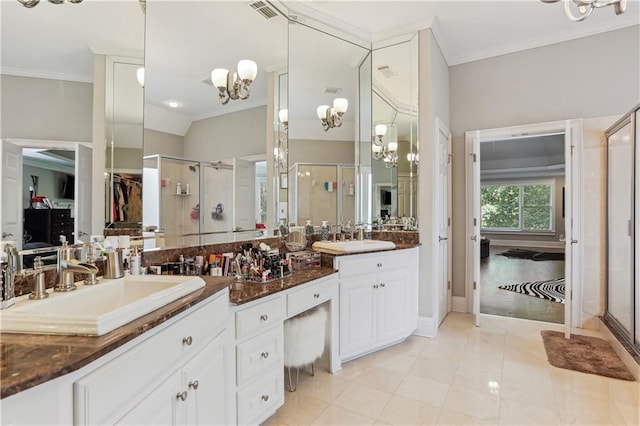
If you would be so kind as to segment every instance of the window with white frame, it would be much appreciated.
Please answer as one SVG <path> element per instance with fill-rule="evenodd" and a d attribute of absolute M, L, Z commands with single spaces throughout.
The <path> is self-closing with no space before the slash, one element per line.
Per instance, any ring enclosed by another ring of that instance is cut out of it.
<path fill-rule="evenodd" d="M 528 231 L 535 232 L 554 231 L 554 193 L 555 181 L 536 181 L 534 182 L 511 182 L 489 183 L 483 184 L 481 188 L 481 200 L 482 206 L 481 211 L 482 231 L 506 231 L 517 232 Z"/>

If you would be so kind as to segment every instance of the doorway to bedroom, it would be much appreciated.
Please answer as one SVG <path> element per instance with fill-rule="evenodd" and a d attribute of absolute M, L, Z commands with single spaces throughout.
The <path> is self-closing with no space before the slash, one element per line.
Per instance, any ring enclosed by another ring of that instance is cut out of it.
<path fill-rule="evenodd" d="M 565 134 L 561 133 L 526 136 L 484 141 L 480 142 L 480 279 L 482 283 L 480 291 L 480 313 L 564 324 L 564 291 L 565 277 L 564 242 Z"/>

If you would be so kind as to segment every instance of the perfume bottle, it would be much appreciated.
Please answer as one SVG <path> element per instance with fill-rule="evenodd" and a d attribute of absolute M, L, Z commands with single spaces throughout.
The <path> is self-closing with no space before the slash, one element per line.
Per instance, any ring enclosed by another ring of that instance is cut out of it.
<path fill-rule="evenodd" d="M 308 235 L 313 235 L 314 231 L 314 228 L 312 224 L 311 225 L 311 220 L 307 220 L 306 222 L 305 229 L 305 235 L 310 236 Z"/>
<path fill-rule="evenodd" d="M 328 241 L 329 233 L 329 229 L 327 221 L 322 221 L 321 230 L 321 237 L 322 241 Z"/>

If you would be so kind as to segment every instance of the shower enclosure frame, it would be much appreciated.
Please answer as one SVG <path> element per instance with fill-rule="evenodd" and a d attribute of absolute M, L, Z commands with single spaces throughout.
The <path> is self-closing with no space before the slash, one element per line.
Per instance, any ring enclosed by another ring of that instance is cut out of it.
<path fill-rule="evenodd" d="M 638 250 L 637 243 L 640 232 L 640 169 L 640 152 L 637 148 L 637 144 L 640 139 L 640 103 L 605 131 L 605 239 L 606 243 L 605 258 L 605 311 L 603 320 L 622 344 L 639 359 L 640 357 L 640 326 L 638 321 L 640 313 L 640 261 L 637 256 Z M 612 169 L 620 167 L 619 163 L 613 166 L 610 151 L 612 137 L 627 126 L 630 126 L 631 141 L 629 141 L 631 150 L 630 191 L 631 197 L 628 226 L 628 234 L 630 241 L 629 266 L 629 330 L 624 326 L 622 322 L 612 311 L 613 307 L 610 292 L 616 289 L 610 276 L 614 269 L 611 265 L 613 258 L 611 242 L 613 223 L 617 219 L 612 216 L 610 209 L 616 206 L 611 192 L 612 178 Z"/>

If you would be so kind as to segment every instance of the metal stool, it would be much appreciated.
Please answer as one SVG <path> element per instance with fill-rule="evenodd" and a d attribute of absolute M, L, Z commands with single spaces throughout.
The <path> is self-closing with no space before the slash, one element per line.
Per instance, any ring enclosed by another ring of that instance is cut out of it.
<path fill-rule="evenodd" d="M 318 308 L 301 314 L 284 322 L 284 366 L 287 368 L 290 392 L 294 392 L 297 388 L 299 380 L 299 372 L 300 368 L 311 363 L 311 375 L 314 376 L 314 361 L 323 355 L 325 344 L 325 333 L 327 318 L 327 311 L 323 308 Z M 291 368 L 296 368 L 296 376 L 295 387 L 292 382 Z"/>

